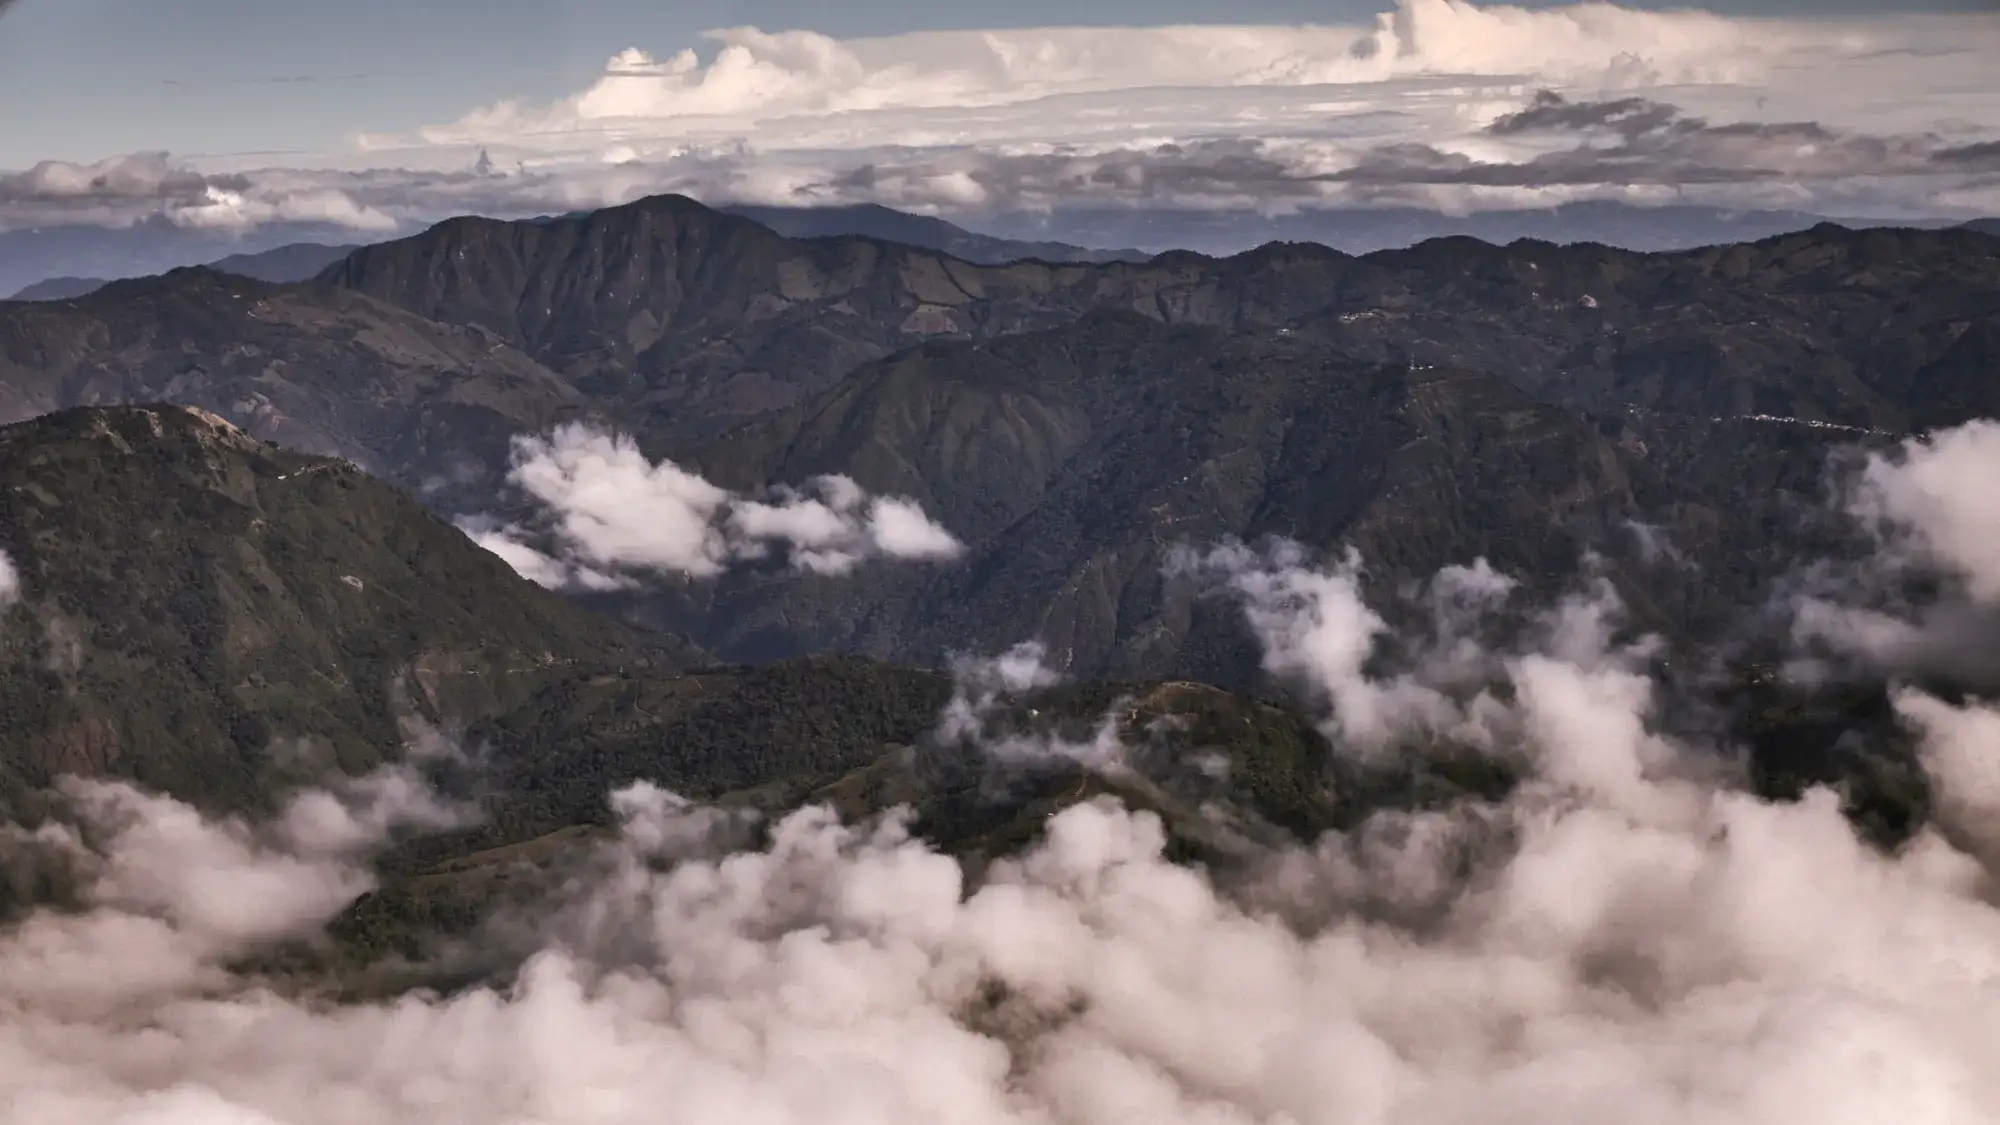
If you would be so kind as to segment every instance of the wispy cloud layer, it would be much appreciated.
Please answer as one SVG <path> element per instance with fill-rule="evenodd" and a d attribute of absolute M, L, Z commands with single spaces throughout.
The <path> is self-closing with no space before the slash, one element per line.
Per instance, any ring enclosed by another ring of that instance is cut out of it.
<path fill-rule="evenodd" d="M 2000 50 L 2000 16 L 1753 20 L 1693 11 L 1635 11 L 1598 3 L 1533 10 L 1452 0 L 1406 0 L 1370 24 L 1347 27 L 1195 27 L 929 32 L 863 40 L 741 28 L 712 32 L 704 50 L 622 51 L 587 89 L 546 104 L 500 101 L 409 135 L 362 134 L 352 151 L 324 154 L 322 171 L 255 168 L 252 161 L 204 160 L 199 169 L 144 157 L 84 168 L 52 164 L 0 180 L 0 222 L 13 225 L 74 215 L 97 221 L 165 211 L 188 223 L 252 223 L 294 214 L 370 228 L 458 211 L 519 215 L 600 206 L 670 189 L 738 203 L 874 202 L 959 214 L 1097 204 L 1275 209 L 1402 203 L 1453 209 L 1535 206 L 1585 199 L 1698 202 L 1892 214 L 2000 210 L 2000 81 L 1989 64 Z"/>

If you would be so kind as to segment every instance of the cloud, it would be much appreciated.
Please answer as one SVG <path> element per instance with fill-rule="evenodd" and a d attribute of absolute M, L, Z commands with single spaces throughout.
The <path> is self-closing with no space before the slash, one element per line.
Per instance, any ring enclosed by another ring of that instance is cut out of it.
<path fill-rule="evenodd" d="M 429 787 L 420 771 L 427 754 L 419 746 L 407 761 L 291 795 L 270 819 L 219 818 L 122 781 L 67 777 L 56 784 L 58 815 L 31 832 L 9 824 L 4 828 L 11 867 L 32 863 L 49 879 L 74 885 L 77 910 L 35 912 L 0 936 L 7 953 L 0 967 L 0 1005 L 9 1010 L 8 1038 L 19 1018 L 113 1020 L 139 1006 L 233 984 L 232 960 L 290 941 L 314 938 L 335 915 L 375 885 L 367 861 L 397 835 L 461 827 L 476 820 L 477 810 L 446 800 Z M 15 1044 L 0 1045 L 0 1075 L 6 1074 Z"/>
<path fill-rule="evenodd" d="M 1500 657 L 1479 638 L 1487 619 L 1504 607 L 1518 583 L 1494 571 L 1485 560 L 1441 570 L 1423 589 L 1419 601 L 1428 632 L 1397 638 L 1386 620 L 1365 599 L 1361 559 L 1351 553 L 1327 568 L 1310 565 L 1305 547 L 1282 539 L 1260 552 L 1236 542 L 1199 553 L 1183 548 L 1170 557 L 1168 572 L 1224 590 L 1242 601 L 1246 621 L 1260 643 L 1265 671 L 1301 687 L 1328 708 L 1327 735 L 1353 751 L 1379 757 L 1406 741 L 1451 738 L 1484 747 L 1494 745 L 1491 701 L 1483 689 L 1501 670 Z M 1616 614 L 1615 596 L 1600 588 L 1605 614 Z M 1385 662 L 1397 668 L 1384 675 Z"/>
<path fill-rule="evenodd" d="M 929 518 L 915 500 L 891 496 L 870 497 L 855 481 L 839 474 L 816 477 L 802 491 L 781 485 L 772 491 L 773 503 L 744 500 L 733 501 L 724 528 L 737 557 L 761 557 L 772 543 L 788 548 L 793 565 L 820 574 L 843 576 L 871 557 L 941 561 L 958 557 L 965 548 L 947 531 Z"/>
<path fill-rule="evenodd" d="M 1119 716 L 1128 708 L 1129 698 L 1116 698 L 1082 739 L 1071 738 L 1062 729 L 1038 722 L 1040 710 L 1028 708 L 1025 723 L 1007 711 L 1034 693 L 1061 683 L 1064 676 L 1048 664 L 1046 645 L 1033 641 L 1016 644 L 995 658 L 955 653 L 950 662 L 955 691 L 943 710 L 935 734 L 941 746 L 972 746 L 986 764 L 1007 771 L 1064 763 L 1103 775 L 1123 776 L 1128 758 L 1121 737 Z"/>
<path fill-rule="evenodd" d="M 97 223 L 123 226 L 146 218 L 163 218 L 177 226 L 194 229 L 239 230 L 274 222 L 319 223 L 379 234 L 397 231 L 398 221 L 383 210 L 356 202 L 355 196 L 307 172 L 265 170 L 250 174 L 203 174 L 173 160 L 168 153 L 141 153 L 110 158 L 90 165 L 47 160 L 21 172 L 0 173 L 0 216 L 7 226 L 29 227 L 62 223 Z"/>
<path fill-rule="evenodd" d="M 781 553 L 795 569 L 830 576 L 846 575 L 870 558 L 939 562 L 959 557 L 964 546 L 908 497 L 871 496 L 850 478 L 833 474 L 814 478 L 802 488 L 778 485 L 763 500 L 738 496 L 667 460 L 650 462 L 631 438 L 580 424 L 568 424 L 548 435 L 516 438 L 509 478 L 543 510 L 558 548 L 554 555 L 530 546 L 525 528 L 475 516 L 460 521 L 461 529 L 524 576 L 550 588 L 612 589 L 628 583 L 634 571 L 713 578 L 733 563 Z"/>
<path fill-rule="evenodd" d="M 1994 499 L 1986 485 L 2000 469 L 2000 423 L 1980 419 L 1942 432 L 1927 440 L 1910 440 L 1892 454 L 1871 457 L 1853 505 L 1857 514 L 1874 522 L 1886 538 L 1899 541 L 1924 561 L 1950 572 L 1965 583 L 1968 595 L 1982 603 L 2000 602 L 2000 523 L 1993 518 Z"/>
<path fill-rule="evenodd" d="M 1930 436 L 1910 439 L 1888 453 L 1871 455 L 1852 480 L 1846 496 L 1847 511 L 1869 535 L 1873 550 L 1857 567 L 1822 567 L 1809 574 L 1805 588 L 1796 596 L 1794 633 L 1802 643 L 1822 645 L 1886 669 L 1911 674 L 1941 673 L 1982 677 L 2000 673 L 2000 530 L 1984 483 L 2000 471 L 2000 423 L 1977 420 Z"/>
<path fill-rule="evenodd" d="M 610 154 L 692 174 L 683 157 L 699 151 L 709 195 L 754 202 L 873 202 L 960 213 L 1098 203 L 1248 209 L 1406 202 L 1450 207 L 1533 206 L 1588 197 L 1660 202 L 1657 186 L 1693 187 L 1710 199 L 1774 202 L 1776 178 L 1799 205 L 1867 204 L 1868 180 L 1892 172 L 1911 181 L 1874 189 L 1912 206 L 1941 193 L 1972 191 L 1971 167 L 1926 156 L 1994 140 L 1981 106 L 1997 92 L 1975 45 L 2000 48 L 2000 26 L 1982 16 L 1867 20 L 1745 20 L 1696 11 L 1638 11 L 1601 3 L 1531 9 L 1448 0 L 1407 0 L 1367 25 L 1021 29 L 838 40 L 811 33 L 734 29 L 710 33 L 713 54 L 622 52 L 590 88 L 540 107 L 504 102 L 419 135 L 426 145 L 498 145 L 560 158 Z M 1525 126 L 1556 119 L 1551 105 L 1500 130 L 1487 127 L 1517 111 L 1525 82 L 1572 107 L 1624 106 L 1627 129 L 1654 115 L 1703 124 L 1633 169 L 1574 146 L 1565 161 Z M 1761 122 L 1790 108 L 1832 142 L 1811 155 L 1809 136 Z M 1701 116 L 1642 94 L 1671 89 Z"/>
<path fill-rule="evenodd" d="M 1485 161 L 1411 145 L 1344 173 L 1347 178 L 1395 182 L 1473 183 L 1500 186 L 1657 183 L 1683 185 L 1758 180 L 1795 180 L 1892 175 L 1924 175 L 1938 150 L 1935 138 L 1922 136 L 1882 137 L 1843 133 L 1816 122 L 1738 122 L 1719 125 L 1684 113 L 1676 106 L 1636 96 L 1597 102 L 1576 102 L 1544 89 L 1525 110 L 1500 117 L 1485 129 L 1489 137 L 1515 137 L 1607 134 L 1613 141 L 1610 145 L 1592 143 L 1515 162 Z"/>
<path fill-rule="evenodd" d="M 619 588 L 623 583 L 614 576 L 586 567 L 574 567 L 536 549 L 525 542 L 528 532 L 517 524 L 505 524 L 476 517 L 460 519 L 458 526 L 478 545 L 502 559 L 520 576 L 550 589 L 572 586 L 583 589 L 607 590 Z"/>
<path fill-rule="evenodd" d="M 516 217 L 605 206 L 671 190 L 722 203 L 881 203 L 961 216 L 1099 205 L 1261 210 L 1403 204 L 1454 210 L 1533 207 L 1590 199 L 1795 208 L 1862 214 L 1970 213 L 1997 191 L 1990 106 L 2000 87 L 1984 62 L 2000 49 L 2000 23 L 1985 15 L 1752 20 L 1696 11 L 1643 11 L 1596 3 L 1530 9 L 1450 0 L 1406 0 L 1394 10 L 1355 25 L 1000 29 L 838 40 L 818 33 L 737 28 L 710 32 L 701 50 L 622 50 L 587 88 L 542 104 L 503 100 L 408 135 L 362 134 L 351 149 L 314 155 L 311 169 L 262 168 L 256 156 L 174 164 L 154 154 L 88 167 L 49 165 L 0 180 L 0 227 L 70 221 L 125 222 L 160 213 L 187 224 L 244 224 L 297 215 L 380 233 L 466 212 Z"/>
<path fill-rule="evenodd" d="M 203 961 L 197 974 L 144 975 L 148 934 L 183 933 L 229 948 L 308 925 L 351 888 L 241 825 L 219 825 L 123 791 L 112 802 L 80 912 L 40 911 L 0 935 L 0 1102 L 15 1121 L 342 1123 L 346 1121 L 556 1120 L 964 1122 L 968 1125 L 1308 1122 L 1598 1122 L 1987 1121 L 2000 1114 L 2000 1014 L 1989 992 L 2000 958 L 2000 912 L 1991 899 L 2000 713 L 1905 690 L 1897 697 L 1942 796 L 1940 822 L 1892 852 L 1862 842 L 1828 790 L 1778 805 L 1718 780 L 1716 750 L 1662 732 L 1646 647 L 1620 641 L 1615 601 L 1592 586 L 1535 613 L 1519 644 L 1444 662 L 1508 685 L 1491 750 L 1523 776 L 1512 796 L 1416 812 L 1385 811 L 1351 831 L 1272 850 L 1240 871 L 1207 871 L 1171 863 L 1167 824 L 1103 800 L 1049 818 L 1040 844 L 972 873 L 911 835 L 906 814 L 845 824 L 821 807 L 790 813 L 746 844 L 742 817 L 639 784 L 611 795 L 615 833 L 546 904 L 514 919 L 543 937 L 511 983 L 361 1002 L 297 996 Z M 1195 553 L 1287 665 L 1329 680 L 1326 698 L 1393 696 L 1404 677 L 1431 678 L 1421 654 L 1385 671 L 1355 655 L 1369 637 L 1393 653 L 1444 653 L 1515 590 L 1488 566 L 1452 568 L 1413 596 L 1433 612 L 1425 636 L 1395 638 L 1358 591 L 1359 561 L 1316 565 L 1294 549 Z M 1038 651 L 1029 646 L 959 668 L 967 707 L 1052 682 Z M 1377 723 L 1429 722 L 1428 710 L 1375 707 Z M 1282 601 L 1305 620 L 1275 620 Z"/>
<path fill-rule="evenodd" d="M 845 41 L 810 32 L 738 28 L 709 32 L 710 58 L 685 49 L 662 62 L 636 47 L 614 56 L 590 88 L 542 107 L 504 101 L 425 135 L 436 141 L 509 140 L 527 131 L 561 145 L 599 131 L 627 137 L 654 122 L 683 121 L 699 131 L 826 117 L 1013 106 L 1165 88 L 1290 88 L 1356 86 L 1424 75 L 1542 75 L 1553 81 L 1646 81 L 1671 84 L 1738 83 L 1766 78 L 1774 67 L 1832 48 L 1844 54 L 1905 38 L 1895 25 L 1854 23 L 1847 26 L 1730 19 L 1702 12 L 1647 13 L 1599 3 L 1538 10 L 1447 0 L 1408 0 L 1365 26 L 1212 26 L 1043 28 L 921 33 Z"/>
<path fill-rule="evenodd" d="M 717 523 L 730 494 L 670 462 L 650 463 L 632 440 L 577 424 L 558 428 L 547 438 L 532 436 L 516 439 L 510 479 L 555 516 L 557 534 L 568 549 L 587 562 L 683 573 L 704 578 L 720 572 L 730 547 Z"/>

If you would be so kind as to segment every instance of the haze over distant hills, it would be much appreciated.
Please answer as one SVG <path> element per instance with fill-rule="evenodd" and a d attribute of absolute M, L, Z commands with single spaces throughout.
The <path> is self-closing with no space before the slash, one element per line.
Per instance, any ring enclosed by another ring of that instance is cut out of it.
<path fill-rule="evenodd" d="M 1587 203 L 1538 210 L 1487 211 L 1456 215 L 1414 208 L 1313 210 L 1267 215 L 1230 211 L 1073 207 L 1040 214 L 1000 213 L 962 216 L 957 222 L 873 205 L 796 207 L 725 205 L 718 209 L 753 219 L 791 238 L 854 235 L 938 251 L 978 265 L 1033 259 L 1056 262 L 1142 261 L 1156 253 L 1179 248 L 1224 257 L 1273 241 L 1312 242 L 1353 254 L 1410 246 L 1430 238 L 1469 236 L 1501 246 L 1524 237 L 1563 244 L 1586 242 L 1642 251 L 1676 250 L 1770 237 L 1829 221 L 1805 212 Z M 352 230 L 273 224 L 240 236 L 186 230 L 157 222 L 120 230 L 89 226 L 0 233 L 0 291 L 23 300 L 71 299 L 112 279 L 147 275 L 196 264 L 273 282 L 303 281 L 333 263 L 356 243 Z M 1835 220 L 1853 229 L 1892 225 L 1866 219 Z"/>
<path fill-rule="evenodd" d="M 1008 238 L 1052 238 L 1092 245 L 1130 245 L 1155 253 L 1170 249 L 1188 249 L 1223 257 L 1270 241 L 1316 242 L 1354 255 L 1405 247 L 1433 238 L 1472 237 L 1501 246 L 1523 238 L 1559 243 L 1594 243 L 1637 251 L 1670 251 L 1761 239 L 1810 228 L 1828 220 L 1855 229 L 1901 225 L 1944 226 L 1948 221 L 1909 224 L 1819 215 L 1800 211 L 1741 209 L 1688 205 L 1640 206 L 1615 202 L 1577 202 L 1550 207 L 1449 213 L 1414 207 L 1300 210 L 1266 215 L 1226 211 L 1069 207 L 1044 214 L 1003 214 L 988 218 L 984 229 Z"/>
<path fill-rule="evenodd" d="M 98 276 L 48 275 L 23 284 L 11 297 L 16 300 L 62 300 L 84 295 L 115 279 L 142 276 L 201 263 L 228 274 L 281 283 L 303 281 L 315 276 L 356 247 L 351 238 L 325 242 L 302 241 L 210 259 L 200 256 L 223 244 L 216 240 L 145 224 L 121 232 L 89 227 L 0 234 L 0 290 L 39 269 L 97 263 L 106 271 Z M 806 238 L 858 235 L 946 252 L 961 259 L 990 264 L 1033 258 L 1054 261 L 1143 260 L 1147 255 L 1137 251 L 1104 251 L 1052 242 L 1015 241 L 976 234 L 942 220 L 871 206 L 816 208 L 744 207 L 726 209 L 752 218 L 789 236 Z M 268 236 L 243 240 L 268 247 Z"/>
<path fill-rule="evenodd" d="M 290 244 L 255 253 L 234 254 L 206 263 L 207 267 L 222 273 L 275 283 L 304 281 L 318 274 L 353 250 L 353 245 L 329 245 L 309 242 Z M 58 277 L 29 285 L 13 295 L 13 300 L 36 301 L 73 299 L 95 291 L 111 282 L 105 278 Z"/>
<path fill-rule="evenodd" d="M 331 224 L 270 223 L 243 230 L 217 230 L 180 226 L 162 219 L 141 222 L 128 227 L 109 227 L 84 224 L 0 231 L 0 294 L 11 295 L 51 279 L 72 279 L 69 287 L 101 279 L 119 279 L 156 274 L 176 268 L 228 259 L 250 258 L 297 244 L 349 245 L 357 241 L 354 229 Z M 298 280 L 311 275 L 293 273 L 288 280 Z M 268 260 L 274 264 L 287 261 L 282 255 Z"/>

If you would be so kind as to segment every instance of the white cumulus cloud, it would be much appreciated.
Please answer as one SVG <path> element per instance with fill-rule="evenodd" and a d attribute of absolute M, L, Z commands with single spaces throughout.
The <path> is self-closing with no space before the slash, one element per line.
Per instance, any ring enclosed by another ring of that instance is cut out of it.
<path fill-rule="evenodd" d="M 1819 583 L 1796 599 L 1796 635 L 1900 672 L 2000 673 L 2000 523 L 1989 483 L 2000 473 L 2000 424 L 1984 419 L 1907 441 L 1889 452 L 1870 456 L 1851 485 L 1848 510 L 1873 536 L 1875 549 L 1857 572 L 1839 567 L 1817 576 Z M 1912 577 L 1943 583 L 1944 596 L 1912 604 L 1903 587 Z"/>
<path fill-rule="evenodd" d="M 667 460 L 650 462 L 631 438 L 578 423 L 559 427 L 549 435 L 517 438 L 509 479 L 533 499 L 546 517 L 556 549 L 553 554 L 531 546 L 527 529 L 476 517 L 460 521 L 461 529 L 524 576 L 550 588 L 610 589 L 626 583 L 634 571 L 708 578 L 721 574 L 731 563 L 780 553 L 796 569 L 824 575 L 846 575 L 870 558 L 944 562 L 962 555 L 964 546 L 908 497 L 870 495 L 848 476 L 815 477 L 802 487 L 777 486 L 761 499 L 738 496 Z"/>

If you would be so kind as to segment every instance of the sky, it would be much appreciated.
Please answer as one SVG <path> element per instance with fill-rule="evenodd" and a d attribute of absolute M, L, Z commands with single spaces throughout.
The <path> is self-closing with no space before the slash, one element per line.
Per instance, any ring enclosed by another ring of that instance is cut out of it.
<path fill-rule="evenodd" d="M 437 208 L 591 206 L 668 184 L 769 202 L 867 199 L 940 212 L 1050 206 L 1048 191 L 1015 185 L 1025 170 L 968 166 L 967 148 L 1016 163 L 1039 147 L 1117 154 L 1169 143 L 1215 155 L 1220 142 L 1285 165 L 1283 190 L 1252 184 L 1182 186 L 1118 200 L 1221 206 L 1400 200 L 1463 208 L 1608 194 L 1650 199 L 1694 184 L 1702 196 L 1748 203 L 1818 199 L 1855 209 L 1984 212 L 1993 186 L 1969 179 L 1912 181 L 1919 147 L 1964 148 L 2000 135 L 2000 9 L 1994 0 L 1937 0 L 1888 15 L 1858 0 L 1717 0 L 1706 13 L 1653 4 L 1481 4 L 1456 0 L 1239 0 L 1219 33 L 1076 34 L 1074 28 L 1214 23 L 1218 7 L 1198 0 L 1022 0 L 1004 5 L 786 0 L 354 0 L 338 7 L 236 0 L 11 0 L 0 23 L 0 171 L 0 228 L 62 220 L 130 222 L 135 207 L 74 188 L 108 178 L 164 183 L 163 208 L 198 175 L 258 175 L 222 189 L 252 205 L 217 204 L 203 180 L 204 222 L 258 222 L 284 210 L 377 228 Z M 1503 146 L 1481 129 L 1546 88 L 1585 103 L 1636 95 L 1717 124 L 1824 124 L 1861 146 L 1903 152 L 1896 166 L 1760 167 L 1717 175 L 1704 152 L 1622 184 L 1476 172 L 1470 185 L 1436 167 L 1394 191 L 1345 185 L 1301 194 L 1295 181 L 1360 166 L 1363 155 L 1403 139 L 1432 147 L 1431 162 L 1519 163 L 1548 147 Z M 469 170 L 483 148 L 516 182 L 455 192 L 432 185 L 359 186 L 300 171 Z M 1161 96 L 1174 83 L 1226 96 Z M 17 174 L 57 161 L 32 183 Z"/>
<path fill-rule="evenodd" d="M 656 51 L 695 43 L 703 30 L 734 26 L 812 30 L 843 37 L 950 28 L 1197 23 L 1213 21 L 1218 8 L 1205 0 L 1018 0 L 1002 5 L 903 0 L 827 3 L 814 0 L 355 0 L 336 6 L 262 0 L 15 0 L 13 15 L 0 29 L 0 107 L 18 107 L 0 115 L 0 168 L 20 168 L 48 158 L 87 162 L 129 151 L 236 152 L 326 147 L 355 130 L 407 130 L 504 97 L 552 98 L 581 85 L 615 52 L 634 45 Z M 1231 22 L 1275 24 L 1365 22 L 1380 8 L 1367 0 L 1234 0 L 1227 8 Z M 1720 0 L 1710 10 L 1747 14 L 1867 13 L 1883 6 L 1870 0 Z M 1925 0 L 1896 6 L 1906 11 L 1992 11 L 1996 0 Z M 66 91 L 60 102 L 47 101 L 49 90 Z M 1687 6 L 1653 2 L 1634 7 Z"/>

